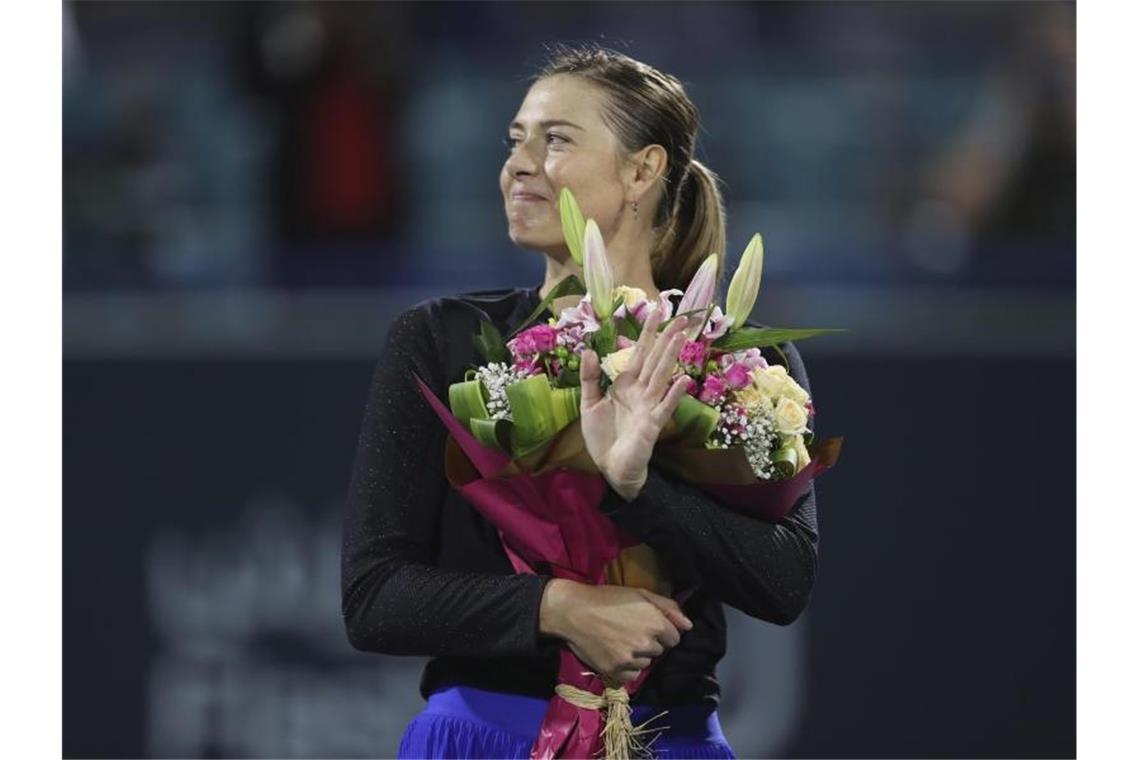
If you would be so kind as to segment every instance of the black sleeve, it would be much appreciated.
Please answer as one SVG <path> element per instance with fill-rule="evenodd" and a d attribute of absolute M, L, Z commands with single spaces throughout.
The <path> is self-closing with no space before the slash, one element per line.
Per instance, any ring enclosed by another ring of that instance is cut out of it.
<path fill-rule="evenodd" d="M 447 399 L 447 379 L 422 308 L 413 307 L 400 315 L 391 326 L 371 382 L 353 466 L 344 525 L 341 570 L 342 612 L 350 644 L 357 649 L 396 655 L 459 656 L 533 655 L 539 653 L 538 615 L 543 589 L 550 576 L 480 574 L 441 570 L 434 566 L 441 512 L 448 487 L 442 464 L 447 431 L 423 398 L 411 374 L 415 370 L 441 399 Z"/>
<path fill-rule="evenodd" d="M 736 513 L 696 488 L 667 476 L 651 465 L 643 490 L 629 503 L 609 488 L 601 507 L 619 527 L 641 538 L 662 556 L 676 584 L 682 587 L 700 586 L 713 596 L 755 618 L 783 625 L 791 624 L 807 606 L 818 568 L 818 537 L 814 484 L 801 496 L 788 516 L 774 524 Z M 788 359 L 790 376 L 810 393 L 806 372 L 796 347 L 789 343 L 782 347 Z"/>

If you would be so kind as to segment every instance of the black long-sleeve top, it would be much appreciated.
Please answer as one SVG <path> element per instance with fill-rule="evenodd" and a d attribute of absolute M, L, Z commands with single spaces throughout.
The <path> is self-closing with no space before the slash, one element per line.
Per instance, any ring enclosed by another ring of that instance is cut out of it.
<path fill-rule="evenodd" d="M 506 336 L 540 303 L 539 287 L 476 292 L 424 301 L 402 312 L 392 323 L 372 378 L 353 466 L 344 526 L 342 560 L 342 610 L 349 642 L 357 649 L 394 655 L 430 656 L 419 686 L 424 698 L 443 684 L 459 683 L 492 690 L 551 697 L 555 683 L 559 641 L 538 632 L 540 600 L 551 575 L 516 575 L 500 544 L 496 529 L 447 483 L 442 463 L 447 431 L 423 398 L 411 374 L 418 373 L 441 400 L 446 400 L 449 386 L 480 361 L 472 342 L 482 318 L 492 321 Z M 609 488 L 601 508 L 621 528 L 637 536 L 659 553 L 678 588 L 698 586 L 683 608 L 694 625 L 656 666 L 632 701 L 663 706 L 719 700 L 715 666 L 726 650 L 723 601 L 756 618 L 784 625 L 796 619 L 808 602 L 818 567 L 818 537 L 814 489 L 809 489 L 780 523 L 767 523 L 732 512 L 695 488 L 666 476 L 651 464 L 644 487 L 630 503 Z M 783 344 L 791 376 L 810 393 L 808 378 L 794 345 Z"/>

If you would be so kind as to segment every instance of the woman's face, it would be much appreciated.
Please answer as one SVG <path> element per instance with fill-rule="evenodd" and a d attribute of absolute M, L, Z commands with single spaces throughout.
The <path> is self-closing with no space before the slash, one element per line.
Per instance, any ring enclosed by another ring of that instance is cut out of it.
<path fill-rule="evenodd" d="M 511 240 L 519 246 L 542 251 L 565 251 L 559 213 L 558 199 L 561 188 L 567 187 L 575 194 L 585 218 L 595 218 L 605 239 L 610 240 L 622 211 L 625 189 L 618 170 L 620 150 L 617 138 L 601 120 L 602 94 L 598 88 L 582 78 L 563 74 L 541 79 L 532 85 L 508 129 L 508 155 L 499 176 Z"/>

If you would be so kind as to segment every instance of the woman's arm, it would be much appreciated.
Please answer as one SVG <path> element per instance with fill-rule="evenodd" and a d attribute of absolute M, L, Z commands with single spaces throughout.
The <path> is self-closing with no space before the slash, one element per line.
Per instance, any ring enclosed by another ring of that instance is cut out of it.
<path fill-rule="evenodd" d="M 548 576 L 507 574 L 501 575 L 446 571 L 435 566 L 441 512 L 448 487 L 442 467 L 446 430 L 423 398 L 413 378 L 413 370 L 442 398 L 446 398 L 446 376 L 423 308 L 412 307 L 401 314 L 391 326 L 372 379 L 354 461 L 343 533 L 341 588 L 343 616 L 349 641 L 356 649 L 399 655 L 531 655 L 540 653 L 539 610 Z"/>
<path fill-rule="evenodd" d="M 766 522 L 731 511 L 697 488 L 671 478 L 650 466 L 646 483 L 636 497 L 629 501 L 610 488 L 601 507 L 619 527 L 641 538 L 662 556 L 679 586 L 701 585 L 711 594 L 751 616 L 782 625 L 791 624 L 807 606 L 818 568 L 818 537 L 814 485 L 802 495 L 791 512 L 778 523 Z M 792 378 L 810 393 L 807 375 L 798 352 L 791 343 L 783 345 Z"/>

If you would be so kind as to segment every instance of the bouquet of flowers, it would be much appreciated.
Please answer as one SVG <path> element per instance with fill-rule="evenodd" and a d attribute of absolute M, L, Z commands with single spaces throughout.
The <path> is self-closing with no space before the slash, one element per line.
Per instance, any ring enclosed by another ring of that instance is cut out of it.
<path fill-rule="evenodd" d="M 582 351 L 589 347 L 601 359 L 603 392 L 622 373 L 646 324 L 664 325 L 682 314 L 690 319 L 673 377 L 688 375 L 688 389 L 654 448 L 652 463 L 712 495 L 727 507 L 773 522 L 788 514 L 813 477 L 836 463 L 842 438 L 817 441 L 809 426 L 815 409 L 808 393 L 789 376 L 785 366 L 767 362 L 760 349 L 781 343 L 836 331 L 745 326 L 760 287 L 763 251 L 760 235 L 754 235 L 731 282 L 724 311 L 714 303 L 716 255 L 707 257 L 684 292 L 673 288 L 650 300 L 641 290 L 614 284 L 602 237 L 594 220 L 584 220 L 573 195 L 565 188 L 559 199 L 564 234 L 572 256 L 583 267 L 585 284 L 572 275 L 560 282 L 509 337 L 485 321 L 473 341 L 484 361 L 451 386 L 446 407 L 418 377 L 419 388 L 449 431 L 444 465 L 449 482 L 498 529 L 504 549 L 517 573 L 546 573 L 591 584 L 610 583 L 641 587 L 682 601 L 693 589 L 674 589 L 658 556 L 635 537 L 622 533 L 598 508 L 608 486 L 585 448 L 579 418 L 581 391 L 579 373 Z M 531 753 L 536 758 L 593 756 L 603 748 L 607 757 L 627 757 L 641 747 L 639 738 L 647 729 L 629 725 L 629 699 L 652 670 L 652 665 L 627 684 L 612 683 L 589 670 L 567 647 L 560 654 L 559 683 Z M 534 323 L 556 298 L 581 294 L 580 303 L 543 323 Z M 669 297 L 682 296 L 675 313 Z"/>

